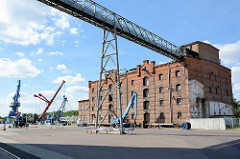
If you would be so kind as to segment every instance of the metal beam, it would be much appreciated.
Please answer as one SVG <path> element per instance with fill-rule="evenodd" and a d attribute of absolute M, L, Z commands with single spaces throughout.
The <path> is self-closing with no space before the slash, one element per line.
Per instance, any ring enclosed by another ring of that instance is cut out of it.
<path fill-rule="evenodd" d="M 140 45 L 159 53 L 168 57 L 175 60 L 179 60 L 182 58 L 183 54 L 180 49 L 180 48 L 147 30 L 136 24 L 119 15 L 112 11 L 102 6 L 91 0 L 37 0 L 43 3 L 73 16 L 103 29 L 106 29 L 111 32 L 112 30 L 116 29 L 116 34 L 133 42 Z"/>

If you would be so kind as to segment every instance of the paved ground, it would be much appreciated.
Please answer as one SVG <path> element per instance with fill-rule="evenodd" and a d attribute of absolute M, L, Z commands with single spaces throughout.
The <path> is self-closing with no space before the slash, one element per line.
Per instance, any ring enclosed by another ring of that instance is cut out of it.
<path fill-rule="evenodd" d="M 133 135 L 129 135 L 89 134 L 85 134 L 84 128 L 75 127 L 55 128 L 51 129 L 39 128 L 23 129 L 8 129 L 6 132 L 0 131 L 0 142 L 4 143 L 14 148 L 16 148 L 40 158 L 62 158 L 66 159 L 70 158 L 91 159 L 120 159 L 124 158 L 133 159 L 156 159 L 154 158 L 163 159 L 169 159 L 167 158 L 176 159 L 209 159 L 240 159 L 240 131 L 228 131 L 194 130 L 185 131 L 178 129 L 136 129 Z"/>

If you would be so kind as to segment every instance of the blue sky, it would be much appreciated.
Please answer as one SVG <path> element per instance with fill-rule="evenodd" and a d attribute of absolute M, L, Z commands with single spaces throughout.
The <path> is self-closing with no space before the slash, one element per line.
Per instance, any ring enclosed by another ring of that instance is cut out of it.
<path fill-rule="evenodd" d="M 70 99 L 66 110 L 77 109 L 78 104 L 77 101 L 88 98 L 88 80 L 98 80 L 99 74 L 100 59 L 102 36 L 102 30 L 80 20 L 74 18 L 49 7 L 35 0 L 10 0 L 6 1 L 1 1 L 0 10 L 0 116 L 4 116 L 8 114 L 12 97 L 16 89 L 17 80 L 22 80 L 21 95 L 20 101 L 21 103 L 20 112 L 34 112 L 41 113 L 45 107 L 45 104 L 39 100 L 33 98 L 33 94 L 40 92 L 50 99 L 60 84 L 62 79 L 66 79 L 67 83 L 62 90 L 51 107 L 49 111 L 58 109 L 62 100 L 63 93 Z M 222 65 L 232 69 L 233 92 L 235 97 L 240 100 L 240 2 L 235 0 L 205 0 L 201 1 L 195 0 L 147 0 L 123 0 L 119 1 L 99 0 L 94 1 L 98 3 L 167 40 L 178 46 L 197 41 L 202 41 L 210 43 L 220 49 L 220 57 L 222 61 Z M 152 51 L 137 45 L 118 36 L 118 43 L 120 67 L 129 69 L 134 67 L 146 59 L 155 60 L 157 64 L 171 60 Z"/>

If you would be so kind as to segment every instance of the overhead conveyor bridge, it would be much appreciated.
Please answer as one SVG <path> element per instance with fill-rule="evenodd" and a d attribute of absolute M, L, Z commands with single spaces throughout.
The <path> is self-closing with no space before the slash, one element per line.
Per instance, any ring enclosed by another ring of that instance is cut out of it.
<path fill-rule="evenodd" d="M 147 48 L 164 55 L 174 60 L 180 60 L 184 56 L 180 48 L 147 30 L 121 16 L 102 6 L 98 4 L 91 0 L 37 0 L 57 9 L 65 12 L 71 15 L 87 22 L 101 28 L 106 29 L 111 32 L 116 28 L 116 34 L 131 41 Z"/>

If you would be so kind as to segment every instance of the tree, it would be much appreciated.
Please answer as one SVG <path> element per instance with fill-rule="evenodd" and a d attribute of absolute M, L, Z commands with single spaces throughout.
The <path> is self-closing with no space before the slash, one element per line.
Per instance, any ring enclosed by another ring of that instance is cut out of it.
<path fill-rule="evenodd" d="M 240 118 L 240 101 L 236 101 L 238 100 L 235 98 L 233 99 L 234 105 L 234 113 L 236 117 Z"/>

